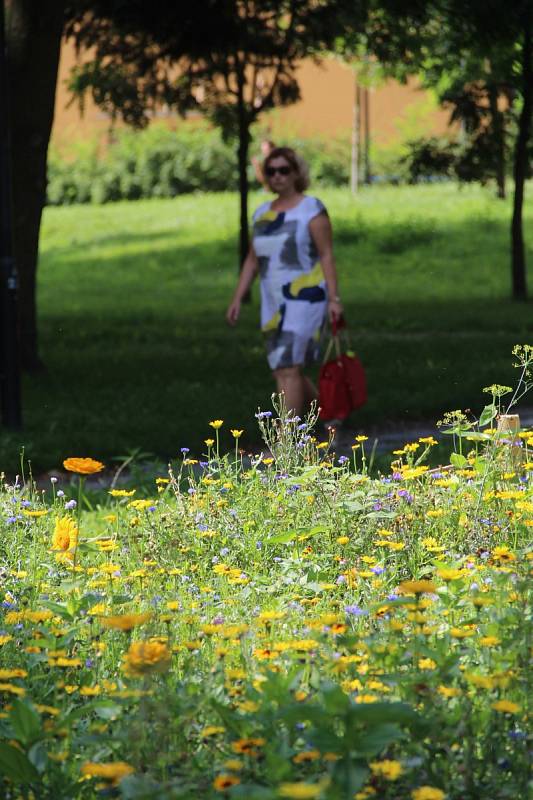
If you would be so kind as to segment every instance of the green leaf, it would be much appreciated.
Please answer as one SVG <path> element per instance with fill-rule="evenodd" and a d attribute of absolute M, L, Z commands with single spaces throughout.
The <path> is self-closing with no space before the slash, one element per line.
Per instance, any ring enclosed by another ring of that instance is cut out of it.
<path fill-rule="evenodd" d="M 408 725 L 417 721 L 419 717 L 416 711 L 409 704 L 398 702 L 376 702 L 374 703 L 362 703 L 353 705 L 350 711 L 350 715 L 351 721 L 355 723 L 364 722 L 369 722 L 375 724 L 392 722 Z"/>
<path fill-rule="evenodd" d="M 0 773 L 16 783 L 20 783 L 27 784 L 39 780 L 39 774 L 34 766 L 29 760 L 26 755 L 17 748 L 10 745 L 4 742 L 0 742 Z"/>
<path fill-rule="evenodd" d="M 239 736 L 241 732 L 238 720 L 234 716 L 229 708 L 214 700 L 211 700 L 211 705 L 218 714 L 226 728 L 238 736 Z"/>
<path fill-rule="evenodd" d="M 384 723 L 365 733 L 362 737 L 361 743 L 357 745 L 357 750 L 365 756 L 370 758 L 378 754 L 393 742 L 403 737 L 404 733 L 398 725 L 390 723 Z"/>
<path fill-rule="evenodd" d="M 285 544 L 295 539 L 298 535 L 298 531 L 289 531 L 289 532 L 278 534 L 268 539 L 268 544 Z"/>
<path fill-rule="evenodd" d="M 97 716 L 105 720 L 114 720 L 119 716 L 122 710 L 122 707 L 112 701 L 104 700 L 94 702 L 94 710 Z"/>
<path fill-rule="evenodd" d="M 16 738 L 23 744 L 28 745 L 40 738 L 41 732 L 41 718 L 37 711 L 28 703 L 17 698 L 12 704 L 12 708 L 9 714 L 9 720 L 14 730 Z"/>
<path fill-rule="evenodd" d="M 119 594 L 112 597 L 112 604 L 115 605 L 121 605 L 129 602 L 133 599 L 131 595 L 125 594 Z"/>
<path fill-rule="evenodd" d="M 298 540 L 303 541 L 316 535 L 320 533 L 327 533 L 328 529 L 323 525 L 319 525 L 309 529 L 301 531 L 298 535 Z"/>
<path fill-rule="evenodd" d="M 341 503 L 343 508 L 349 512 L 353 513 L 361 511 L 364 509 L 364 504 L 356 500 L 346 500 Z"/>
<path fill-rule="evenodd" d="M 68 610 L 66 604 L 62 604 L 47 600 L 48 601 L 42 601 L 42 605 L 46 608 L 53 612 L 64 619 L 72 620 L 73 616 Z"/>
<path fill-rule="evenodd" d="M 344 792 L 343 797 L 350 797 L 364 785 L 368 778 L 370 771 L 364 762 L 354 762 L 350 757 L 345 757 L 335 763 L 334 770 L 334 779 L 335 783 L 343 788 Z"/>
<path fill-rule="evenodd" d="M 329 714 L 344 714 L 350 705 L 350 699 L 342 689 L 337 684 L 331 684 L 323 689 L 324 704 Z"/>
<path fill-rule="evenodd" d="M 152 798 L 166 796 L 161 793 L 162 786 L 147 776 L 128 775 L 120 781 L 119 788 L 121 796 L 127 800 L 152 800 Z"/>
<path fill-rule="evenodd" d="M 479 421 L 479 426 L 482 427 L 487 425 L 496 417 L 498 412 L 496 407 L 493 403 L 485 406 L 480 416 Z"/>
<path fill-rule="evenodd" d="M 242 784 L 233 788 L 231 792 L 231 796 L 253 800 L 271 800 L 278 796 L 276 791 L 271 788 L 250 784 Z"/>
<path fill-rule="evenodd" d="M 41 775 L 44 772 L 48 764 L 48 756 L 45 744 L 43 741 L 39 741 L 32 746 L 28 752 L 28 757 L 30 761 Z"/>
<path fill-rule="evenodd" d="M 463 468 L 468 462 L 466 457 L 458 453 L 452 453 L 450 457 L 450 463 L 457 468 Z"/>

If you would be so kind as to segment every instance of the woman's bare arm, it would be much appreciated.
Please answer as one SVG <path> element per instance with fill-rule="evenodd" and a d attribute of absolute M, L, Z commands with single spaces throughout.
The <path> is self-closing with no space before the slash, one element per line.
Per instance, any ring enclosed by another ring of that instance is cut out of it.
<path fill-rule="evenodd" d="M 317 249 L 328 291 L 328 308 L 330 320 L 342 316 L 343 308 L 338 293 L 338 281 L 333 249 L 333 244 L 332 227 L 329 217 L 325 211 L 312 219 L 309 224 L 310 233 L 313 241 Z"/>
<path fill-rule="evenodd" d="M 252 245 L 244 262 L 233 298 L 227 310 L 226 315 L 227 322 L 233 326 L 237 323 L 239 316 L 242 299 L 245 295 L 250 287 L 258 271 L 258 260 Z"/>

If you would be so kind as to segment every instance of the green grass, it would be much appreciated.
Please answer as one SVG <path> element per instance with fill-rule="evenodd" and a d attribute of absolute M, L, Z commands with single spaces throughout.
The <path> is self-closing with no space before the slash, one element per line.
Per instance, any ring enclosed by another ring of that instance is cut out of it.
<path fill-rule="evenodd" d="M 79 454 L 108 459 L 138 447 L 165 459 L 185 445 L 197 450 L 210 431 L 207 422 L 216 417 L 246 429 L 244 444 L 257 441 L 254 413 L 258 406 L 268 407 L 272 386 L 258 329 L 257 289 L 236 330 L 228 329 L 223 316 L 235 283 L 237 258 L 237 196 L 233 194 L 186 195 L 170 200 L 45 209 L 38 288 L 41 353 L 48 371 L 23 379 L 25 429 L 22 433 L 2 435 L 0 467 L 14 471 L 21 443 L 37 472 L 59 464 L 65 455 Z M 509 230 L 510 202 L 497 201 L 487 189 L 439 186 L 370 188 L 355 199 L 345 190 L 316 191 L 328 206 L 333 221 L 341 291 L 354 340 L 368 373 L 369 404 L 351 419 L 357 429 L 366 430 L 382 421 L 440 417 L 445 409 L 482 406 L 481 388 L 491 383 L 512 381 L 511 348 L 517 342 L 533 342 L 532 305 L 510 302 Z M 525 222 L 529 263 L 533 261 L 533 206 L 526 203 Z M 253 196 L 251 208 L 264 198 Z"/>

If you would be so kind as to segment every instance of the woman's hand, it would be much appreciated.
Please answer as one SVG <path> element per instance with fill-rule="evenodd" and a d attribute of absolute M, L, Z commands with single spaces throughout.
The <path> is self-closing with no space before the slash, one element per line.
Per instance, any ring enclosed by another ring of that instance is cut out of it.
<path fill-rule="evenodd" d="M 226 319 L 229 325 L 235 326 L 239 318 L 241 306 L 241 301 L 237 299 L 233 299 L 228 308 L 226 314 Z"/>
<path fill-rule="evenodd" d="M 343 313 L 343 307 L 341 302 L 333 299 L 328 300 L 328 315 L 330 323 L 332 323 L 336 320 L 338 320 L 342 317 Z"/>

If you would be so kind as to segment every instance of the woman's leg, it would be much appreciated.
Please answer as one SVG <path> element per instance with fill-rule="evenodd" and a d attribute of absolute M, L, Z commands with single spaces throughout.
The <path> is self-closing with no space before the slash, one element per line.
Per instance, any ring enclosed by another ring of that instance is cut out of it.
<path fill-rule="evenodd" d="M 274 379 L 275 377 L 278 392 L 284 394 L 286 408 L 296 414 L 301 416 L 307 399 L 306 394 L 306 386 L 304 377 L 302 374 L 300 366 L 293 366 L 291 367 L 279 368 L 273 371 Z"/>

